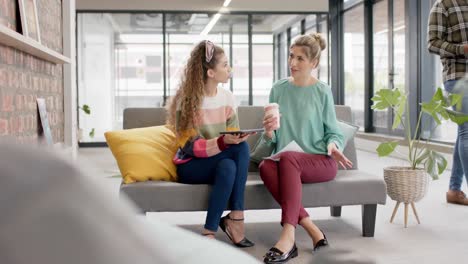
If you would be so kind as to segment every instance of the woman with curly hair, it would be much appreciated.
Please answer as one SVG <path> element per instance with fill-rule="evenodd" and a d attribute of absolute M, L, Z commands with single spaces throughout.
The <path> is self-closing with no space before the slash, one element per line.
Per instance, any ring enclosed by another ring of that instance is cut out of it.
<path fill-rule="evenodd" d="M 174 159 L 177 169 L 178 181 L 187 184 L 209 184 L 213 186 L 211 191 L 206 219 L 202 234 L 210 238 L 214 238 L 219 225 L 235 246 L 242 247 L 250 247 L 255 245 L 244 236 L 244 191 L 248 172 L 249 154 L 249 148 L 246 142 L 248 135 L 219 135 L 223 131 L 239 131 L 239 123 L 233 94 L 229 91 L 218 87 L 218 83 L 226 83 L 231 75 L 231 70 L 223 49 L 209 41 L 201 41 L 193 50 L 188 60 L 180 86 L 175 96 L 168 105 L 168 124 L 175 132 L 179 148 Z M 232 211 L 224 217 L 220 217 L 228 204 Z"/>

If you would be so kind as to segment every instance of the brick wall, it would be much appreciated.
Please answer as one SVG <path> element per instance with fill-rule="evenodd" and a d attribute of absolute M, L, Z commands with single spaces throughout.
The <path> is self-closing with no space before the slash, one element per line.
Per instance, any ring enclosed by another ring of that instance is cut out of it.
<path fill-rule="evenodd" d="M 19 143 L 34 144 L 38 142 L 38 118 L 36 102 L 36 97 L 46 98 L 48 116 L 53 138 L 55 143 L 64 141 L 64 131 L 63 80 L 62 65 L 56 65 L 24 53 L 13 48 L 0 45 L 0 139 L 10 137 Z M 36 0 L 38 10 L 39 24 L 42 44 L 60 53 L 62 52 L 62 27 L 61 0 Z M 16 21 L 20 18 L 16 16 L 17 0 L 0 0 L 0 23 L 16 31 Z"/>

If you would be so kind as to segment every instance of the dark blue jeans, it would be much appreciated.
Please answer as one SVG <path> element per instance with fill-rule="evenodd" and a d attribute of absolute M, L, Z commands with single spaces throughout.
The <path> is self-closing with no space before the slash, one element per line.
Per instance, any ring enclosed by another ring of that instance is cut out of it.
<path fill-rule="evenodd" d="M 178 181 L 181 183 L 192 184 L 209 184 L 213 185 L 209 200 L 208 209 L 205 224 L 205 228 L 212 231 L 217 231 L 220 219 L 229 202 L 229 208 L 232 210 L 244 210 L 244 196 L 245 184 L 247 179 L 249 160 L 250 156 L 249 151 L 249 146 L 245 141 L 237 145 L 231 145 L 226 149 L 220 153 L 212 157 L 206 158 L 194 158 L 188 162 L 177 166 Z"/>
<path fill-rule="evenodd" d="M 467 180 L 468 184 L 468 123 L 463 124 L 458 126 L 458 132 L 456 142 L 454 147 L 453 162 L 451 175 L 449 187 L 450 190 L 454 190 L 456 191 L 461 190 L 462 181 L 464 175 Z M 463 92 L 465 93 L 462 102 L 462 107 L 461 112 L 468 113 L 468 94 L 466 90 L 468 87 L 464 87 L 465 91 Z M 444 83 L 445 89 L 449 92 L 456 92 L 458 91 L 453 91 L 458 80 L 449 80 Z"/>

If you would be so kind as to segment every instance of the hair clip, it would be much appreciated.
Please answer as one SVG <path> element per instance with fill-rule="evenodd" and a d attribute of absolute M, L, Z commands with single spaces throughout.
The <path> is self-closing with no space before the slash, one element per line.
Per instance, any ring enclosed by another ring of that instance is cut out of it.
<path fill-rule="evenodd" d="M 211 63 L 210 62 L 212 59 L 214 52 L 214 45 L 211 41 L 207 40 L 205 42 L 205 59 L 207 63 Z"/>

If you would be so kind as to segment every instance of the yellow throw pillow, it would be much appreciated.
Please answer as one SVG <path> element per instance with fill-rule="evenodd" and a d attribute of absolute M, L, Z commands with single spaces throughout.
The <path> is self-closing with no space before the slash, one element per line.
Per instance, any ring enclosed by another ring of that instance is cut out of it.
<path fill-rule="evenodd" d="M 123 178 L 124 183 L 129 183 L 146 181 L 150 180 L 177 181 L 176 168 L 172 160 L 177 150 L 175 143 L 175 136 L 173 132 L 165 126 L 155 126 L 151 127 L 123 130 L 106 132 L 105 135 L 108 145 L 116 159 Z"/>

